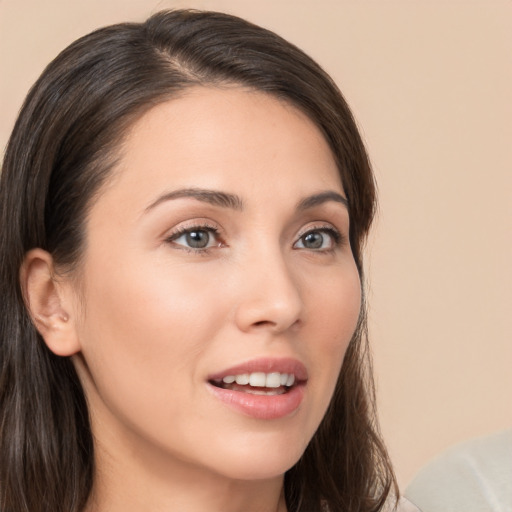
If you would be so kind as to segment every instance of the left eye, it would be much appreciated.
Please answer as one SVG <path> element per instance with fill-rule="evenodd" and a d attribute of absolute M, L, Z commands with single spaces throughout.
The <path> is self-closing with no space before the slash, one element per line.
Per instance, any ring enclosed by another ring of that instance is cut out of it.
<path fill-rule="evenodd" d="M 190 228 L 182 231 L 170 237 L 169 240 L 174 243 L 191 249 L 205 249 L 219 245 L 216 236 L 216 230 L 209 228 L 198 228 Z"/>
<path fill-rule="evenodd" d="M 326 250 L 334 248 L 337 244 L 339 238 L 334 230 L 328 229 L 315 229 L 307 232 L 300 237 L 298 241 L 294 244 L 294 248 L 313 250 Z"/>

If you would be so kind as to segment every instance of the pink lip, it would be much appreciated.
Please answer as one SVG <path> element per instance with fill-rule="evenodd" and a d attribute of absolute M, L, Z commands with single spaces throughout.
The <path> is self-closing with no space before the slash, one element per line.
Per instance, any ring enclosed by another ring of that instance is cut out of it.
<path fill-rule="evenodd" d="M 304 397 L 306 382 L 308 377 L 305 365 L 294 359 L 279 359 L 264 358 L 246 362 L 212 375 L 208 378 L 208 388 L 213 395 L 229 407 L 245 415 L 258 419 L 268 420 L 282 418 L 295 412 L 301 404 Z M 213 385 L 210 381 L 218 381 L 228 375 L 235 375 L 258 372 L 270 373 L 274 372 L 295 374 L 297 381 L 286 393 L 278 395 L 254 395 L 240 391 L 225 389 Z"/>

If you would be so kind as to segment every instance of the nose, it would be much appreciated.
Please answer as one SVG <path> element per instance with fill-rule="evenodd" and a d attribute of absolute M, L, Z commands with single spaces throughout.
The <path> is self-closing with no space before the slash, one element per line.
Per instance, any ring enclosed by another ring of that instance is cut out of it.
<path fill-rule="evenodd" d="M 245 332 L 261 329 L 267 329 L 274 333 L 280 333 L 300 324 L 303 312 L 303 302 L 297 277 L 294 276 L 280 251 L 276 250 L 272 255 L 267 250 L 264 255 L 254 256 L 241 262 L 240 266 L 241 272 L 238 281 L 240 287 L 239 294 L 239 300 L 235 314 L 235 320 L 239 329 Z"/>

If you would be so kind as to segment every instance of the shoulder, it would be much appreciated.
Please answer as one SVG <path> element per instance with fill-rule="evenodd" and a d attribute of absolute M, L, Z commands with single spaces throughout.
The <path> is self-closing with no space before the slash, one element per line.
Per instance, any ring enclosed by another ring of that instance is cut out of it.
<path fill-rule="evenodd" d="M 396 512 L 420 512 L 420 510 L 414 505 L 404 497 L 403 497 L 401 498 L 400 498 L 399 502 L 396 508 Z"/>
<path fill-rule="evenodd" d="M 512 510 L 512 429 L 500 433 L 466 442 L 449 449 L 424 467 L 406 489 L 406 496 L 420 507 L 423 512 L 447 512 L 464 510 L 470 512 L 499 512 Z"/>
<path fill-rule="evenodd" d="M 417 507 L 404 497 L 401 497 L 397 503 L 395 498 L 388 498 L 384 507 L 380 512 L 421 512 Z"/>

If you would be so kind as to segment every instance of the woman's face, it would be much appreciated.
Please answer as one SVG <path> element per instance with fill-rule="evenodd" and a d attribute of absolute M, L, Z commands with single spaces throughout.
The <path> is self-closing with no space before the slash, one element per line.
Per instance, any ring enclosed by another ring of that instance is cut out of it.
<path fill-rule="evenodd" d="M 329 404 L 347 346 L 356 326 L 360 308 L 360 281 L 348 240 L 349 220 L 343 189 L 333 156 L 321 133 L 309 119 L 294 108 L 266 94 L 239 89 L 197 88 L 189 89 L 184 96 L 153 108 L 136 122 L 128 134 L 112 178 L 93 205 L 87 223 L 87 239 L 77 300 L 77 334 L 82 350 L 73 357 L 88 398 L 96 442 L 115 457 L 126 455 L 148 461 L 153 459 L 237 479 L 259 479 L 280 475 L 297 461 L 316 430 Z"/>

